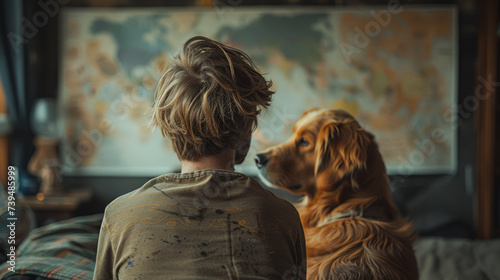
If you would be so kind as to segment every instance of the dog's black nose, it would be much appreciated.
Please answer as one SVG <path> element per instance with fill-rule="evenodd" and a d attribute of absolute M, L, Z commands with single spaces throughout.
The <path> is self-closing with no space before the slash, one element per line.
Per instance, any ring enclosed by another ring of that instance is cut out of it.
<path fill-rule="evenodd" d="M 255 156 L 255 162 L 257 166 L 259 169 L 261 168 L 267 164 L 269 160 L 268 159 L 268 155 L 271 153 L 260 153 Z"/>

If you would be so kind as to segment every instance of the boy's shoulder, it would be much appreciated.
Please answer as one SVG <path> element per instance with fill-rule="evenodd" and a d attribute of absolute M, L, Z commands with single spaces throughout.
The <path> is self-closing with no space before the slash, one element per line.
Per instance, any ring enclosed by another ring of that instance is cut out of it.
<path fill-rule="evenodd" d="M 228 197 L 220 199 L 230 199 L 245 196 L 256 201 L 256 203 L 268 208 L 271 213 L 274 209 L 278 211 L 294 212 L 298 214 L 296 208 L 288 201 L 278 196 L 264 187 L 254 178 L 242 173 L 232 171 L 218 170 L 201 170 L 188 173 L 172 173 L 161 175 L 151 179 L 139 188 L 124 194 L 114 199 L 106 208 L 107 213 L 116 211 L 134 205 L 138 205 L 158 200 L 174 201 L 178 202 L 187 197 L 194 196 L 204 196 L 201 198 L 218 199 L 214 194 L 227 195 Z"/>

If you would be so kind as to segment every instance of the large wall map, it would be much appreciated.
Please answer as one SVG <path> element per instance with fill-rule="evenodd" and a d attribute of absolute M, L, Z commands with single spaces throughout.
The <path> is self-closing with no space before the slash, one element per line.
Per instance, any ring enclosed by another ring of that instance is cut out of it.
<path fill-rule="evenodd" d="M 388 169 L 393 174 L 451 173 L 456 170 L 456 130 L 452 121 L 456 102 L 457 50 L 456 11 L 452 8 L 415 8 L 390 6 L 357 9 L 317 8 L 286 9 L 282 7 L 250 8 L 240 7 L 223 11 L 209 8 L 99 9 L 79 8 L 65 9 L 62 20 L 62 43 L 60 101 L 64 122 L 64 133 L 62 149 L 64 169 L 68 174 L 109 175 L 157 175 L 178 170 L 180 165 L 168 141 L 148 127 L 149 110 L 153 101 L 156 83 L 164 66 L 191 36 L 204 35 L 242 49 L 253 58 L 267 78 L 274 82 L 276 92 L 270 109 L 261 115 L 249 156 L 239 170 L 249 173 L 254 172 L 253 156 L 257 151 L 286 140 L 291 134 L 293 125 L 304 110 L 315 106 L 343 109 L 354 115 L 365 128 L 375 134 Z"/>

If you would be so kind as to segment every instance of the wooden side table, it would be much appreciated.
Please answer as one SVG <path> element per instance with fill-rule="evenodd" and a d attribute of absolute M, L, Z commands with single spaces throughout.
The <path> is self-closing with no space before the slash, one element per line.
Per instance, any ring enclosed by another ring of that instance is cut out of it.
<path fill-rule="evenodd" d="M 28 207 L 32 209 L 36 216 L 38 226 L 43 225 L 47 220 L 59 221 L 73 217 L 77 209 L 84 204 L 90 201 L 93 195 L 93 191 L 87 188 L 85 189 L 74 189 L 68 190 L 61 194 L 49 196 L 37 195 L 39 196 L 26 196 L 18 199 L 19 205 Z"/>

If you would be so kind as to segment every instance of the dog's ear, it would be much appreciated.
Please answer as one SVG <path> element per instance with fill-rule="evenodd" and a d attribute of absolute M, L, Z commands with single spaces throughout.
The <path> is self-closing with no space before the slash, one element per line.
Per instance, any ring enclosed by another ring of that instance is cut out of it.
<path fill-rule="evenodd" d="M 318 135 L 315 149 L 316 157 L 315 175 L 328 168 L 339 175 L 339 179 L 345 175 L 351 173 L 357 169 L 361 169 L 366 167 L 367 155 L 367 151 L 371 140 L 368 134 L 359 125 L 355 120 L 349 119 L 339 122 L 331 120 L 322 126 Z"/>

